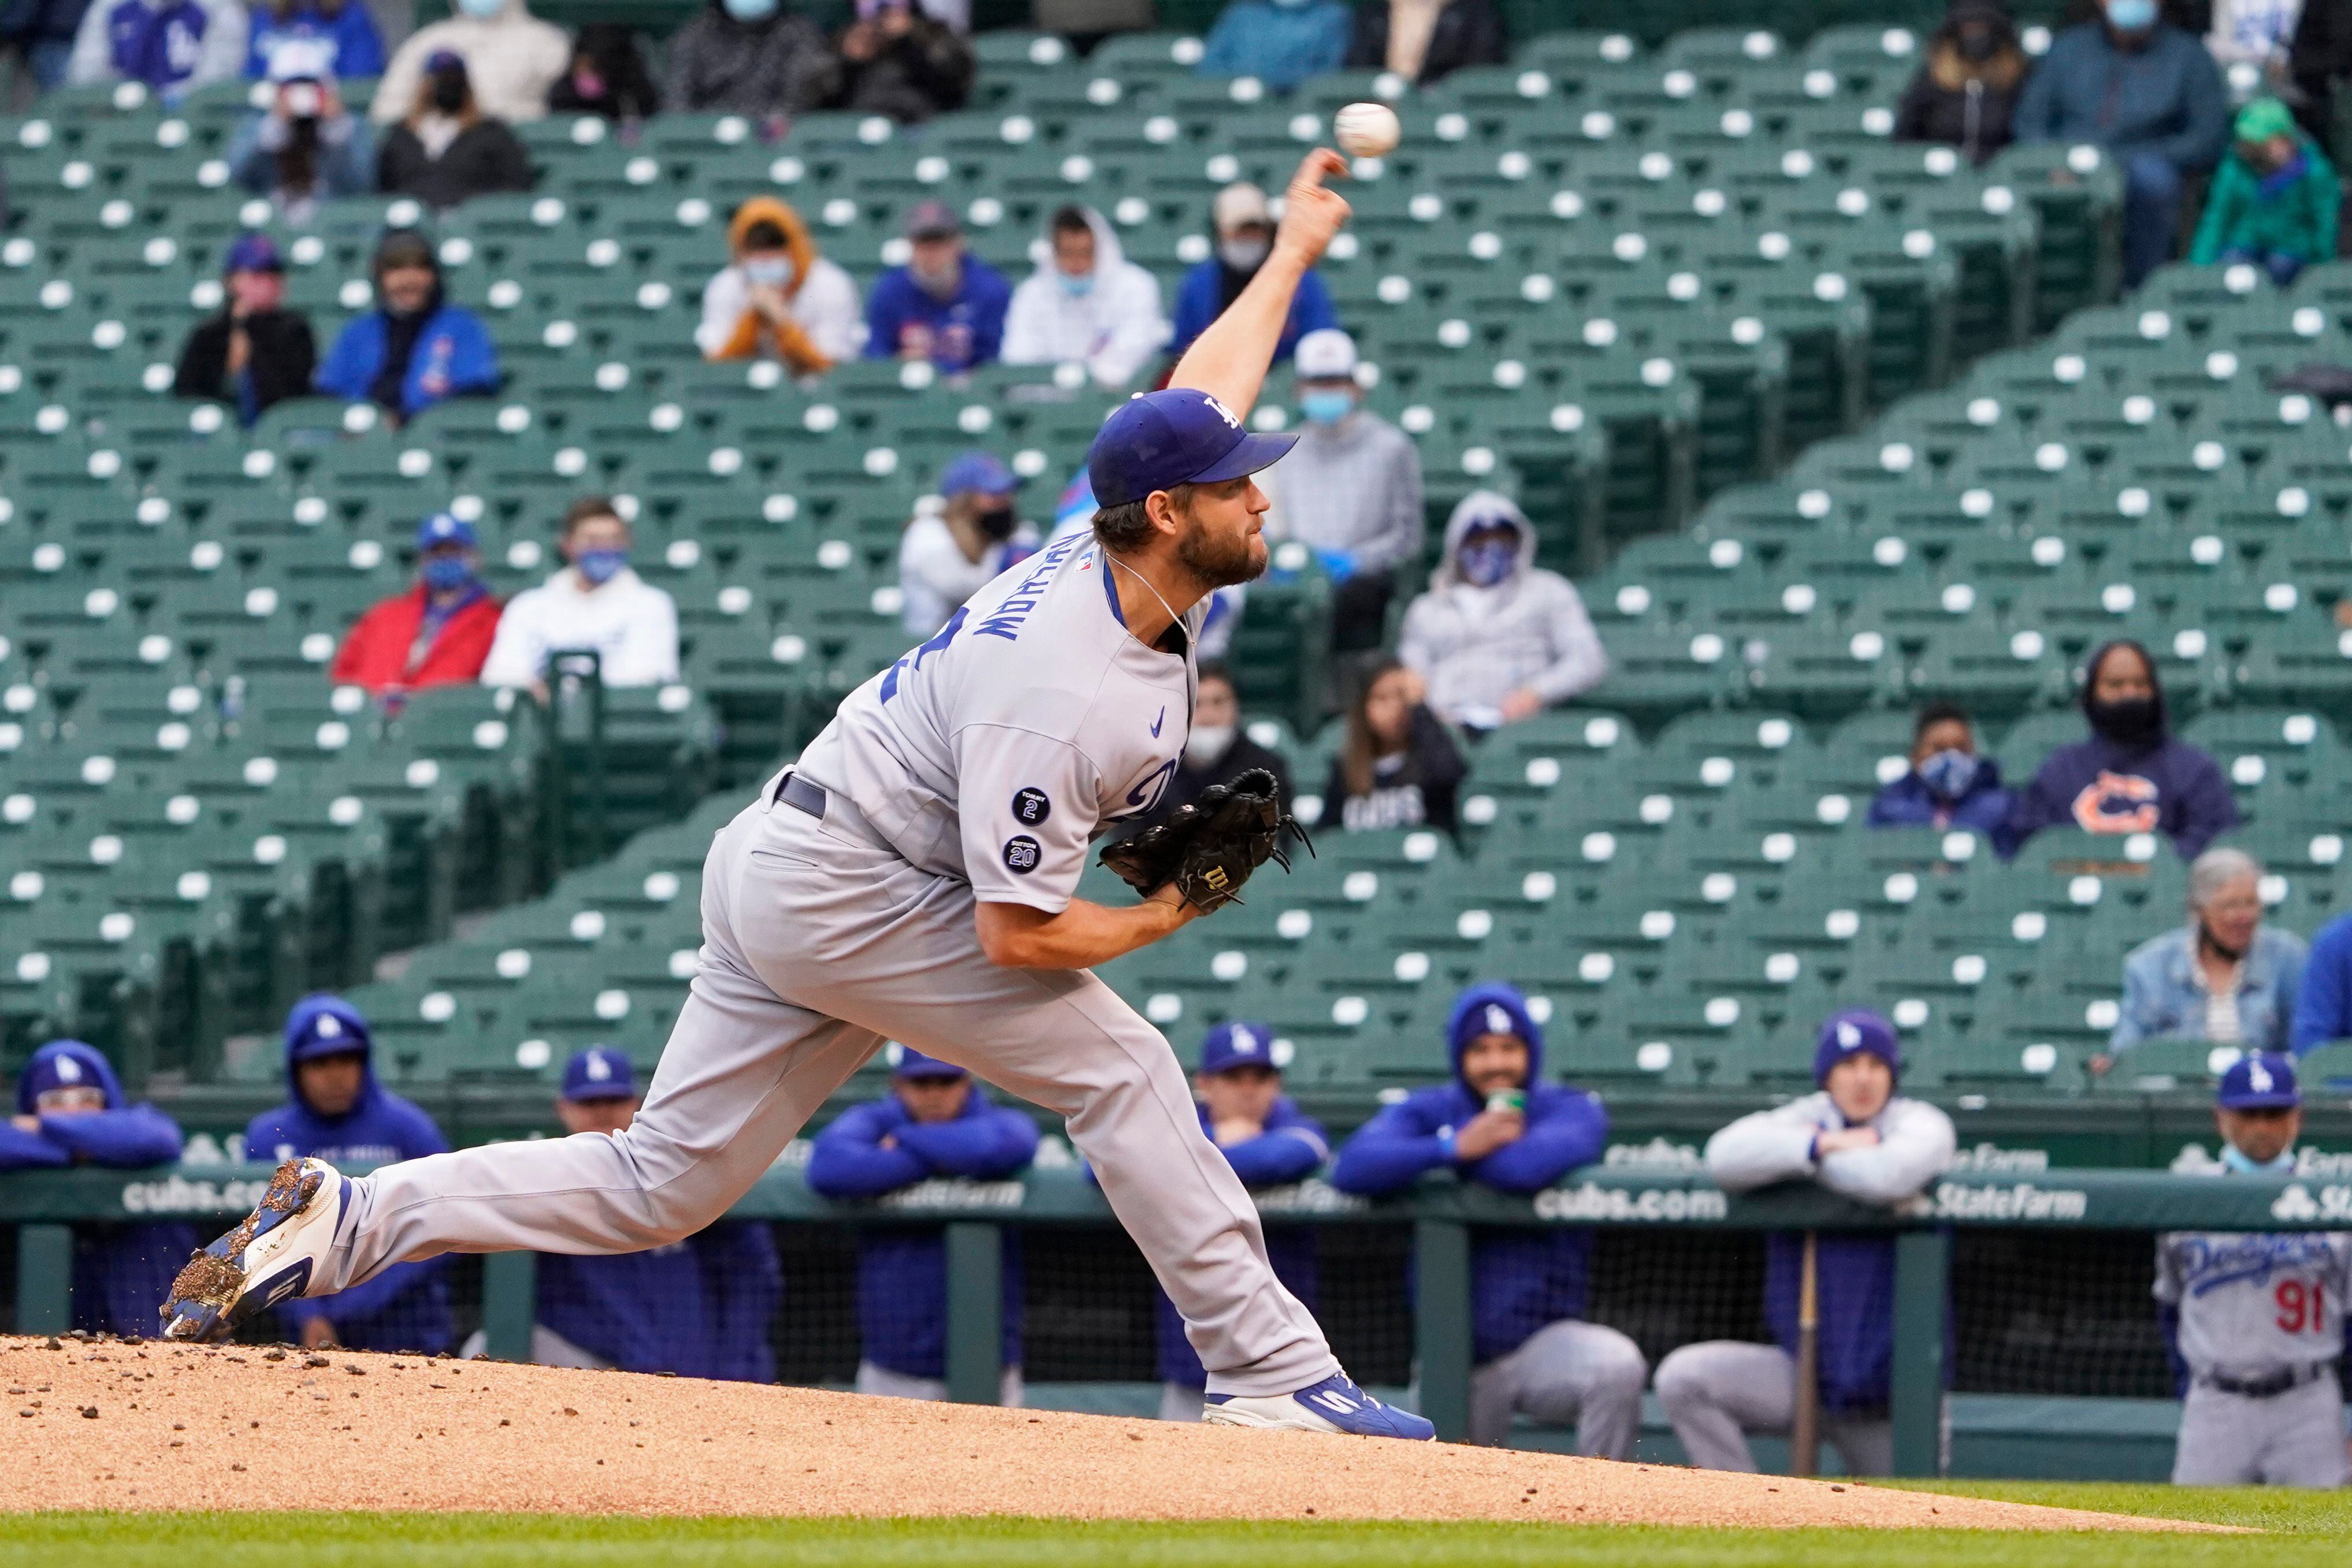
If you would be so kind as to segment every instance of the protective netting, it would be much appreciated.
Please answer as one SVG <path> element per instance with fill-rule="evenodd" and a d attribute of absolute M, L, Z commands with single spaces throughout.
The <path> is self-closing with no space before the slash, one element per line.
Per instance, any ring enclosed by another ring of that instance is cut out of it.
<path fill-rule="evenodd" d="M 1952 1384 L 1958 1392 L 2167 1398 L 2175 1394 L 2152 1290 L 2156 1238 L 2146 1232 L 2094 1232 L 2057 1236 L 1995 1231 L 1956 1234 L 1951 1274 L 1958 1356 Z"/>

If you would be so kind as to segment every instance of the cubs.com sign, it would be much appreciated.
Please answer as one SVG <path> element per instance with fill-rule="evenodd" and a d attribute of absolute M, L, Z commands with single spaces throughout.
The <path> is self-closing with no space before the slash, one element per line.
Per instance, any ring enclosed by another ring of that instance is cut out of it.
<path fill-rule="evenodd" d="M 1728 1195 L 1712 1187 L 1618 1188 L 1588 1182 L 1578 1185 L 1547 1189 L 1533 1195 L 1533 1208 L 1538 1218 L 1555 1223 L 1719 1223 L 1728 1215 Z"/>

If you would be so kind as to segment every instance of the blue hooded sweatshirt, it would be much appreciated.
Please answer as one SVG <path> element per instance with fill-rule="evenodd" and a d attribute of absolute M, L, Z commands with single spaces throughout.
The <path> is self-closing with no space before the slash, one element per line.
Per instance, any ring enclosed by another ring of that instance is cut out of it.
<path fill-rule="evenodd" d="M 83 1042 L 69 1039 L 49 1042 L 32 1054 L 16 1086 L 16 1114 L 33 1116 L 41 1093 L 61 1087 L 94 1085 L 103 1090 L 105 1109 L 89 1112 L 41 1114 L 38 1132 L 0 1124 L 0 1171 L 65 1167 L 76 1163 L 132 1169 L 175 1161 L 182 1152 L 182 1135 L 175 1122 L 148 1104 L 127 1105 L 118 1079 L 104 1055 Z M 184 1225 L 76 1226 L 72 1297 L 74 1326 L 90 1332 L 151 1335 L 158 1330 L 156 1312 L 180 1267 L 199 1243 L 194 1227 Z"/>
<path fill-rule="evenodd" d="M 435 309 L 418 332 L 401 390 L 401 413 L 407 417 L 449 397 L 495 393 L 500 383 L 500 369 L 489 331 L 478 317 L 462 307 L 444 302 Z M 389 350 L 390 317 L 379 309 L 353 318 L 341 331 L 313 379 L 319 393 L 357 403 L 368 399 Z"/>
<path fill-rule="evenodd" d="M 809 1186 L 832 1199 L 873 1199 L 934 1176 L 991 1181 L 1009 1178 L 1029 1167 L 1039 1142 L 1035 1126 L 1024 1113 L 993 1105 L 975 1082 L 959 1116 L 945 1122 L 918 1123 L 895 1093 L 846 1111 L 816 1138 L 806 1173 Z M 863 1359 L 904 1376 L 934 1379 L 945 1376 L 946 1262 L 943 1229 L 937 1226 L 877 1226 L 859 1232 L 859 1316 Z M 1022 1270 L 1017 1235 L 1007 1232 L 1003 1245 L 1003 1365 L 1021 1363 Z M 887 1135 L 896 1146 L 880 1146 Z"/>
<path fill-rule="evenodd" d="M 1528 1194 L 1549 1187 L 1572 1169 L 1595 1162 L 1604 1150 L 1609 1121 L 1597 1095 L 1541 1081 L 1542 1036 L 1517 988 L 1500 983 L 1481 983 L 1463 992 L 1448 1022 L 1448 1053 L 1455 1077 L 1383 1109 L 1342 1146 L 1331 1179 L 1343 1191 L 1376 1197 L 1405 1190 L 1428 1172 L 1448 1169 L 1507 1193 Z M 1591 1237 L 1583 1230 L 1549 1229 L 1481 1232 L 1473 1246 L 1474 1358 L 1481 1365 L 1515 1350 L 1533 1333 L 1555 1321 L 1580 1317 L 1586 1308 Z M 1527 1043 L 1528 1060 L 1525 1133 L 1475 1162 L 1458 1163 L 1454 1155 L 1453 1134 L 1485 1109 L 1485 1101 L 1461 1077 L 1463 1054 L 1473 1038 L 1489 1032 L 1512 1034 Z"/>
<path fill-rule="evenodd" d="M 722 1221 L 684 1241 L 631 1254 L 577 1257 L 542 1253 L 537 1263 L 537 1321 L 569 1342 L 629 1372 L 674 1372 L 678 1375 L 766 1383 L 776 1380 L 770 1329 L 782 1297 L 782 1272 L 770 1230 L 762 1222 Z"/>
<path fill-rule="evenodd" d="M 247 1158 L 263 1163 L 311 1155 L 339 1165 L 349 1163 L 388 1163 L 447 1152 L 450 1147 L 431 1118 L 417 1106 L 381 1086 L 373 1071 L 371 1037 L 363 1016 L 341 997 L 320 994 L 305 998 L 291 1010 L 284 1030 L 289 1103 L 253 1118 L 246 1132 Z M 443 1258 L 394 1265 L 364 1283 L 327 1297 L 289 1300 L 276 1309 L 289 1337 L 299 1341 L 302 1325 L 314 1316 L 327 1319 L 342 1346 L 362 1350 L 436 1352 L 449 1346 L 452 1330 Z M 352 1110 L 340 1117 L 322 1117 L 302 1101 L 295 1068 L 302 1059 L 356 1051 L 362 1058 L 362 1088 Z"/>

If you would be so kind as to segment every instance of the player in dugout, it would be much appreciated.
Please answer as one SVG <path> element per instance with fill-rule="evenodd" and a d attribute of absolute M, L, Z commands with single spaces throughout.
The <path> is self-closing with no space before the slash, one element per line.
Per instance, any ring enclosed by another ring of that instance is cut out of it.
<path fill-rule="evenodd" d="M 1466 989 L 1455 1002 L 1447 1030 L 1454 1078 L 1383 1109 L 1342 1146 L 1331 1180 L 1343 1190 L 1372 1197 L 1404 1190 L 1431 1171 L 1446 1170 L 1507 1193 L 1530 1194 L 1549 1186 L 1569 1172 L 1601 1157 L 1609 1121 L 1597 1095 L 1541 1080 L 1543 1036 L 1521 992 L 1508 984 L 1485 982 Z M 1586 1321 L 1592 1240 L 1586 1231 L 1554 1229 L 1537 1232 L 1482 1232 L 1473 1245 L 1474 1362 L 1468 1436 L 1473 1443 L 1504 1445 L 1516 1413 L 1548 1425 L 1576 1425 L 1580 1455 L 1623 1459 L 1632 1453 L 1648 1367 L 1635 1342 L 1617 1330 Z"/>
<path fill-rule="evenodd" d="M 771 1234 L 763 1222 L 723 1219 L 690 1237 L 635 1253 L 583 1256 L 541 1254 L 536 1266 L 536 1305 L 530 1359 L 538 1364 L 675 1374 L 772 1384 L 776 1372 L 771 1328 L 782 1297 L 782 1273 Z M 620 1132 L 631 1123 L 641 1102 L 633 1066 L 624 1053 L 608 1046 L 591 1046 L 572 1055 L 565 1068 L 555 1111 L 566 1134 Z M 468 1357 L 486 1349 L 487 1337 L 478 1331 L 459 1352 Z"/>
<path fill-rule="evenodd" d="M 937 1176 L 998 1182 L 1025 1171 L 1035 1155 L 1039 1133 L 1028 1115 L 992 1103 L 965 1068 L 895 1044 L 890 1093 L 845 1112 L 816 1137 L 805 1176 L 812 1190 L 831 1199 L 872 1199 Z M 946 1275 L 945 1233 L 938 1226 L 866 1228 L 859 1233 L 858 1309 L 862 1350 L 855 1387 L 860 1393 L 937 1401 L 945 1399 Z M 1018 1236 L 1007 1232 L 1003 1244 L 1003 1363 L 999 1404 L 1013 1408 L 1023 1405 L 1021 1321 L 1022 1273 Z"/>

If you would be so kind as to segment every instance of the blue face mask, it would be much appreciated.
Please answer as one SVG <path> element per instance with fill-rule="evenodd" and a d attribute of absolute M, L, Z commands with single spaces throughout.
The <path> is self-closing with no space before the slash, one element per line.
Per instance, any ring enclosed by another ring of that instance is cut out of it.
<path fill-rule="evenodd" d="M 1303 415 L 1309 422 L 1323 426 L 1336 425 L 1352 412 L 1355 405 L 1353 396 L 1345 391 L 1330 390 L 1307 392 L 1301 395 L 1300 405 Z"/>
<path fill-rule="evenodd" d="M 1055 277 L 1064 293 L 1073 298 L 1083 298 L 1090 295 L 1094 289 L 1095 280 L 1094 274 L 1072 275 L 1056 271 Z"/>
<path fill-rule="evenodd" d="M 777 8 L 777 0 L 723 0 L 725 9 L 730 16 L 740 22 L 753 22 L 762 20 L 773 15 Z"/>
<path fill-rule="evenodd" d="M 2292 1173 L 2295 1163 L 2294 1151 L 2290 1148 L 2267 1163 L 2257 1163 L 2233 1145 L 2225 1144 L 2221 1156 L 2223 1166 L 2232 1173 L 2252 1174 L 2280 1174 Z"/>
<path fill-rule="evenodd" d="M 473 565 L 461 555 L 436 555 L 428 557 L 421 563 L 420 576 L 426 587 L 434 593 L 446 593 L 464 588 L 475 579 Z"/>
<path fill-rule="evenodd" d="M 1975 781 L 1981 767 L 1981 760 L 1974 753 L 1953 749 L 1947 749 L 1934 753 L 1918 763 L 1917 772 L 1932 793 L 1945 801 L 1958 801 L 1965 796 Z"/>
<path fill-rule="evenodd" d="M 487 20 L 497 16 L 505 7 L 507 0 L 458 0 L 458 8 L 466 15 L 476 19 Z"/>
<path fill-rule="evenodd" d="M 2158 0 L 2111 0 L 2105 15 L 2110 26 L 2121 32 L 2138 32 L 2152 28 L 2158 21 Z"/>
<path fill-rule="evenodd" d="M 575 563 L 582 576 L 592 584 L 600 585 L 610 580 L 628 564 L 628 552 L 621 549 L 584 551 Z"/>
<path fill-rule="evenodd" d="M 1458 553 L 1458 569 L 1463 578 L 1475 587 L 1492 587 L 1507 578 L 1516 567 L 1518 552 L 1516 542 L 1509 540 L 1497 540 L 1465 546 Z"/>

